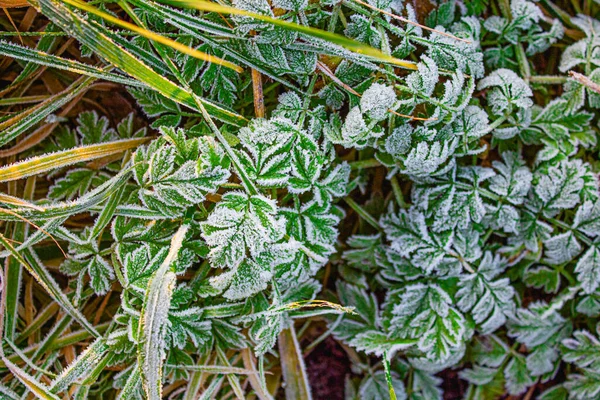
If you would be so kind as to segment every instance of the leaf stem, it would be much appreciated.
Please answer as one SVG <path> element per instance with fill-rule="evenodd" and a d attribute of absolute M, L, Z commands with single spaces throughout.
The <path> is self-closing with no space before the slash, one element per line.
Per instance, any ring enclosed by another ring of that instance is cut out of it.
<path fill-rule="evenodd" d="M 372 216 L 351 198 L 349 197 L 345 197 L 344 200 L 354 211 L 370 225 L 379 231 L 382 231 L 382 228 L 376 219 Z"/>

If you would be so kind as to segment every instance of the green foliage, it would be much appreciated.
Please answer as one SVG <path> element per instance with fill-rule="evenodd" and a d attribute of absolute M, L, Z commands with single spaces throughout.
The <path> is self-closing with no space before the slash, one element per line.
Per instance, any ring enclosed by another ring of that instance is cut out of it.
<path fill-rule="evenodd" d="M 435 4 L 430 13 L 403 1 L 234 0 L 230 6 L 213 2 L 133 0 L 87 4 L 72 0 L 39 0 L 40 21 L 23 19 L 18 26 L 42 32 L 40 41 L 22 40 L 28 48 L 0 39 L 0 54 L 10 56 L 0 67 L 13 82 L 1 90 L 0 142 L 7 165 L 0 168 L 0 255 L 3 259 L 1 371 L 12 374 L 0 384 L 0 397 L 159 399 L 230 398 L 309 398 L 309 375 L 301 358 L 325 340 L 343 345 L 351 373 L 340 379 L 347 399 L 498 399 L 508 395 L 555 399 L 591 399 L 600 397 L 600 208 L 597 110 L 600 106 L 599 6 L 594 3 L 473 0 Z M 0 16 L 5 28 L 15 22 Z"/>

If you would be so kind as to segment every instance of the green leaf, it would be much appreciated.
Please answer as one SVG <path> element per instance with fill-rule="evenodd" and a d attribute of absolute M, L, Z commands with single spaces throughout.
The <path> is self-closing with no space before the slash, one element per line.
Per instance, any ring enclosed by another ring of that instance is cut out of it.
<path fill-rule="evenodd" d="M 172 238 L 168 255 L 149 281 L 140 318 L 138 334 L 139 339 L 138 350 L 138 361 L 141 371 L 141 375 L 145 393 L 150 400 L 160 400 L 162 391 L 162 373 L 163 363 L 166 356 L 165 342 L 168 326 L 168 317 L 172 294 L 176 281 L 176 277 L 173 271 L 173 264 L 176 260 L 188 230 L 188 225 L 182 225 Z"/>
<path fill-rule="evenodd" d="M 199 97 L 187 89 L 182 88 L 155 71 L 147 64 L 148 60 L 138 59 L 132 52 L 130 48 L 126 48 L 116 42 L 113 34 L 105 28 L 98 24 L 84 18 L 56 0 L 40 0 L 39 4 L 43 14 L 71 36 L 94 49 L 98 54 L 117 67 L 168 98 L 200 112 L 200 105 L 206 108 L 209 114 L 225 122 L 236 125 L 243 125 L 246 119 L 240 115 L 224 109 L 213 103 Z"/>
<path fill-rule="evenodd" d="M 101 158 L 125 151 L 134 148 L 147 141 L 149 139 L 143 138 L 138 139 L 128 139 L 111 142 L 79 147 L 50 154 L 35 157 L 0 168 L 0 182 L 4 182 L 19 179 L 76 163 Z"/>

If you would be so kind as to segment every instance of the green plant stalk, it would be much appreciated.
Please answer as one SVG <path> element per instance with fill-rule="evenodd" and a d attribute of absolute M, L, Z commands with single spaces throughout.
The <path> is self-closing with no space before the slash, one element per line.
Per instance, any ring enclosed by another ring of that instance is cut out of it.
<path fill-rule="evenodd" d="M 303 357 L 296 335 L 293 324 L 290 327 L 282 330 L 278 337 L 278 342 L 281 361 L 282 371 L 285 383 L 285 391 L 287 399 L 302 400 L 311 400 L 312 398 Z"/>
<path fill-rule="evenodd" d="M 385 374 L 386 380 L 388 387 L 389 394 L 390 400 L 397 400 L 397 396 L 393 387 L 389 360 L 387 351 L 385 351 L 383 355 L 383 363 Z"/>
<path fill-rule="evenodd" d="M 13 257 L 9 257 L 6 262 L 5 281 L 5 319 L 4 333 L 5 337 L 11 340 L 15 338 L 18 314 L 18 309 L 22 280 L 22 266 L 20 262 Z M 15 222 L 13 225 L 13 231 L 12 240 L 18 243 L 24 242 L 28 231 L 28 225 L 23 222 Z M 24 199 L 31 200 L 33 197 L 35 189 L 35 177 L 27 180 L 24 190 Z"/>
<path fill-rule="evenodd" d="M 127 139 L 111 142 L 79 147 L 45 155 L 31 158 L 27 160 L 0 168 L 0 182 L 5 182 L 24 178 L 29 176 L 46 172 L 51 170 L 80 162 L 83 162 L 105 157 L 134 148 L 150 140 L 150 138 L 138 138 L 134 139 Z"/>
<path fill-rule="evenodd" d="M 373 217 L 357 203 L 350 197 L 346 197 L 344 200 L 354 211 L 370 225 L 379 231 L 383 230 L 382 229 L 377 220 Z"/>
<path fill-rule="evenodd" d="M 376 49 L 359 42 L 334 33 L 286 21 L 255 13 L 202 0 L 193 1 L 189 0 L 161 0 L 161 2 L 175 6 L 187 7 L 205 11 L 244 16 L 250 17 L 282 28 L 288 30 L 301 33 L 333 43 L 353 52 L 371 57 L 379 61 L 388 63 L 412 70 L 416 70 L 417 67 L 415 63 L 403 60 L 387 55 Z"/>
<path fill-rule="evenodd" d="M 43 102 L 21 113 L 14 117 L 0 123 L 0 146 L 8 143 L 12 140 L 18 137 L 32 127 L 43 120 L 49 115 L 58 109 L 86 91 L 95 80 L 95 78 L 89 77 L 82 77 L 76 81 L 69 87 L 63 91 L 49 98 Z"/>

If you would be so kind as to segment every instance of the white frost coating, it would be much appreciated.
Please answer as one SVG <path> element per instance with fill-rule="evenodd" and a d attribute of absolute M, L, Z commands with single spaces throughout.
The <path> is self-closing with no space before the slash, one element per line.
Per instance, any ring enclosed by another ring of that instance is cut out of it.
<path fill-rule="evenodd" d="M 458 141 L 455 139 L 449 143 L 447 142 L 443 142 L 443 147 L 440 142 L 435 142 L 432 144 L 425 142 L 421 142 L 414 148 L 410 152 L 404 162 L 404 166 L 403 173 L 417 177 L 421 177 L 430 175 L 437 171 L 442 164 L 446 162 L 451 154 L 453 153 Z"/>
<path fill-rule="evenodd" d="M 588 40 L 583 39 L 567 47 L 562 54 L 559 66 L 559 69 L 561 72 L 565 72 L 580 64 L 585 64 L 587 61 L 587 54 Z"/>
<path fill-rule="evenodd" d="M 512 0 L 510 6 L 513 20 L 519 20 L 519 27 L 525 30 L 529 29 L 533 24 L 537 22 L 544 17 L 541 9 L 531 2 L 526 0 Z"/>
<path fill-rule="evenodd" d="M 467 106 L 454 122 L 454 130 L 456 134 L 464 134 L 470 139 L 476 139 L 486 135 L 489 124 L 489 120 L 486 112 L 478 106 Z"/>
<path fill-rule="evenodd" d="M 488 104 L 492 107 L 492 111 L 497 115 L 501 115 L 512 106 L 519 108 L 530 108 L 533 104 L 532 98 L 533 94 L 528 84 L 513 71 L 506 69 L 498 69 L 480 81 L 478 85 L 478 90 L 493 88 L 487 95 Z"/>
<path fill-rule="evenodd" d="M 600 200 L 594 201 L 596 202 L 587 201 L 579 207 L 573 221 L 573 227 L 591 237 L 595 237 L 600 235 Z"/>
<path fill-rule="evenodd" d="M 308 4 L 308 0 L 273 0 L 273 6 L 283 9 L 293 11 L 300 11 L 304 9 Z"/>
<path fill-rule="evenodd" d="M 445 361 L 451 356 L 452 350 L 462 345 L 462 341 L 466 330 L 464 317 L 452 304 L 452 299 L 442 288 L 434 284 L 417 283 L 407 287 L 404 293 L 398 298 L 398 302 L 393 306 L 390 324 L 390 329 L 403 337 L 415 337 L 419 339 L 417 345 L 420 351 L 424 352 L 428 358 Z"/>
<path fill-rule="evenodd" d="M 377 83 L 373 83 L 364 93 L 360 101 L 360 107 L 363 112 L 370 116 L 373 120 L 380 121 L 386 118 L 388 114 L 388 109 L 394 109 L 397 102 L 397 97 L 392 87 Z"/>
<path fill-rule="evenodd" d="M 138 336 L 140 340 L 138 347 L 138 361 L 141 368 L 143 385 L 146 394 L 150 400 L 160 400 L 162 396 L 162 366 L 165 356 L 165 338 L 168 325 L 168 316 L 173 290 L 176 283 L 176 274 L 169 269 L 176 260 L 189 227 L 183 224 L 172 238 L 170 247 L 167 256 L 161 265 L 155 272 L 148 285 L 140 322 Z"/>
<path fill-rule="evenodd" d="M 426 96 L 431 96 L 439 79 L 439 72 L 436 63 L 430 58 L 423 55 L 422 60 L 418 65 L 418 70 L 410 74 L 406 79 L 407 86 L 415 93 L 421 93 Z"/>
<path fill-rule="evenodd" d="M 214 267 L 221 267 L 236 268 L 244 259 L 248 250 L 252 256 L 259 255 L 268 245 L 280 240 L 283 235 L 283 219 L 276 218 L 277 210 L 275 202 L 261 195 L 249 196 L 241 192 L 231 192 L 224 195 L 221 201 L 201 226 L 203 237 L 211 249 L 209 256 Z"/>
<path fill-rule="evenodd" d="M 492 165 L 498 173 L 490 179 L 490 190 L 499 195 L 504 197 L 510 202 L 515 205 L 522 204 L 530 189 L 533 176 L 529 169 L 526 167 L 524 162 L 517 153 L 507 151 L 502 153 L 503 163 L 499 161 L 493 161 Z"/>
<path fill-rule="evenodd" d="M 104 356 L 108 350 L 108 346 L 103 338 L 98 338 L 91 344 L 67 367 L 53 380 L 50 389 L 55 393 L 64 391 L 79 378 L 90 371 Z"/>
<path fill-rule="evenodd" d="M 397 158 L 399 156 L 404 154 L 410 149 L 412 140 L 411 137 L 413 129 L 410 125 L 406 124 L 394 129 L 393 133 L 386 139 L 385 148 L 386 151 Z"/>
<path fill-rule="evenodd" d="M 583 177 L 586 171 L 581 160 L 577 159 L 572 161 L 564 160 L 557 165 L 549 168 L 547 174 L 540 175 L 538 183 L 535 187 L 536 193 L 549 208 L 554 209 L 566 209 L 573 208 L 580 200 L 580 193 L 584 185 Z"/>
<path fill-rule="evenodd" d="M 580 282 L 585 293 L 592 294 L 600 285 L 600 251 L 598 241 L 596 241 L 584 254 L 579 260 L 576 266 L 575 271 L 578 281 Z"/>
<path fill-rule="evenodd" d="M 545 261 L 552 265 L 559 265 L 571 261 L 581 252 L 582 248 L 572 231 L 569 231 L 552 237 L 544 242 L 544 251 Z"/>
<path fill-rule="evenodd" d="M 358 106 L 354 106 L 347 115 L 344 124 L 342 128 L 342 138 L 348 143 L 353 143 L 363 136 L 368 132 L 367 126 L 363 118 L 360 108 Z"/>
<path fill-rule="evenodd" d="M 506 317 L 514 311 L 515 305 L 513 300 L 514 291 L 507 277 L 494 281 L 495 277 L 502 273 L 506 267 L 506 262 L 497 255 L 494 258 L 488 250 L 481 261 L 477 272 L 463 276 L 458 283 L 459 289 L 456 295 L 458 308 L 464 312 L 471 312 L 475 321 L 483 334 L 488 334 L 496 330 L 506 322 Z"/>

